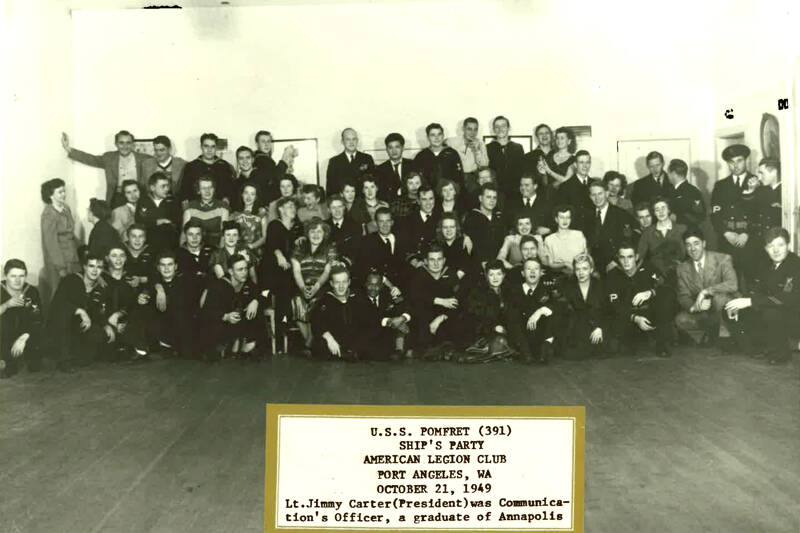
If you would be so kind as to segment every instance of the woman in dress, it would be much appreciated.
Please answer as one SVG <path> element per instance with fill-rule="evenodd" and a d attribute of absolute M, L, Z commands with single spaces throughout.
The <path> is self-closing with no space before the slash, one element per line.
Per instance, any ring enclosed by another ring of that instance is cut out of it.
<path fill-rule="evenodd" d="M 245 183 L 241 191 L 241 201 L 235 205 L 235 210 L 229 218 L 238 224 L 241 232 L 240 241 L 250 251 L 255 263 L 260 264 L 266 239 L 267 227 L 266 211 L 261 206 L 256 186 L 251 183 Z"/>
<path fill-rule="evenodd" d="M 41 187 L 41 198 L 46 205 L 41 216 L 41 229 L 44 263 L 44 278 L 51 295 L 55 292 L 61 279 L 71 273 L 76 273 L 81 270 L 80 261 L 78 255 L 78 241 L 74 233 L 74 221 L 70 208 L 66 204 L 66 193 L 64 181 L 58 178 L 54 178 L 43 183 Z"/>
<path fill-rule="evenodd" d="M 479 271 L 479 267 L 477 263 L 471 256 L 471 247 L 467 247 L 464 243 L 465 237 L 462 232 L 461 226 L 458 218 L 453 212 L 447 212 L 442 215 L 437 224 L 436 237 L 437 243 L 442 247 L 445 257 L 445 265 L 450 269 L 455 272 L 460 281 L 466 276 L 470 276 L 474 277 Z M 466 287 L 472 284 L 468 282 L 460 285 Z"/>
<path fill-rule="evenodd" d="M 599 354 L 603 348 L 603 344 L 609 337 L 607 318 L 607 297 L 601 281 L 593 276 L 594 262 L 590 254 L 580 254 L 573 259 L 574 276 L 569 277 L 561 286 L 566 313 L 562 324 L 564 335 L 560 335 L 560 352 L 567 358 L 582 359 Z"/>
<path fill-rule="evenodd" d="M 436 196 L 437 202 L 436 209 L 440 214 L 449 213 L 454 214 L 458 220 L 461 220 L 466 209 L 460 193 L 460 188 L 457 183 L 449 179 L 443 178 L 437 184 L 436 191 Z"/>
<path fill-rule="evenodd" d="M 523 211 L 516 218 L 516 232 L 505 237 L 504 241 L 498 253 L 497 257 L 503 264 L 508 271 L 518 265 L 522 264 L 523 259 L 520 247 L 520 239 L 525 235 L 531 235 L 533 230 L 533 225 L 531 219 L 530 214 Z"/>
<path fill-rule="evenodd" d="M 278 180 L 278 189 L 280 194 L 279 198 L 269 203 L 268 210 L 268 223 L 278 219 L 279 215 L 277 207 L 278 201 L 282 198 L 288 198 L 296 200 L 295 207 L 297 207 L 299 200 L 297 196 L 298 183 L 295 177 L 289 174 L 285 174 Z"/>
<path fill-rule="evenodd" d="M 685 226 L 672 221 L 668 200 L 659 196 L 652 202 L 652 209 L 656 220 L 654 224 L 643 230 L 638 246 L 637 252 L 641 263 L 646 263 L 666 279 L 674 288 L 676 281 L 676 267 L 685 257 L 685 249 L 683 241 L 683 235 L 686 230 Z"/>
<path fill-rule="evenodd" d="M 403 194 L 396 199 L 391 203 L 390 207 L 394 220 L 398 221 L 402 220 L 408 215 L 419 208 L 419 203 L 418 192 L 423 183 L 423 175 L 417 171 L 413 171 L 408 174 L 404 180 L 403 189 Z"/>
<path fill-rule="evenodd" d="M 575 161 L 574 154 L 576 150 L 576 139 L 574 133 L 569 128 L 561 127 L 555 131 L 555 139 L 556 149 L 549 152 L 543 160 L 541 160 L 537 167 L 540 174 L 546 176 L 545 185 L 554 188 L 570 178 L 575 173 L 574 165 Z"/>
<path fill-rule="evenodd" d="M 310 355 L 313 337 L 310 326 L 310 311 L 320 295 L 321 288 L 327 283 L 331 268 L 335 263 L 339 263 L 335 244 L 329 239 L 330 228 L 326 222 L 316 217 L 305 223 L 305 235 L 297 241 L 291 259 L 293 277 L 299 293 L 293 298 L 294 316 L 305 342 L 305 355 Z"/>
<path fill-rule="evenodd" d="M 265 249 L 259 277 L 262 287 L 270 290 L 274 297 L 276 330 L 280 327 L 281 331 L 274 332 L 277 337 L 284 334 L 283 329 L 291 309 L 291 297 L 294 291 L 294 285 L 291 259 L 295 243 L 303 235 L 303 228 L 296 216 L 297 208 L 294 198 L 282 197 L 276 201 L 276 210 L 279 216 L 268 224 Z"/>
<path fill-rule="evenodd" d="M 544 245 L 541 251 L 541 258 L 545 267 L 551 270 L 554 275 L 573 275 L 573 260 L 578 254 L 587 254 L 587 243 L 584 235 L 581 231 L 570 229 L 573 207 L 566 205 L 562 205 L 555 208 L 555 219 L 557 226 L 557 231 L 547 236 L 544 241 Z"/>
<path fill-rule="evenodd" d="M 374 176 L 370 175 L 363 175 L 362 190 L 363 195 L 359 198 L 356 198 L 349 212 L 350 217 L 358 223 L 365 230 L 365 234 L 373 233 L 377 232 L 377 225 L 375 219 L 375 213 L 378 208 L 383 207 L 389 207 L 388 203 L 377 198 L 378 189 L 377 182 Z"/>
<path fill-rule="evenodd" d="M 608 190 L 608 202 L 633 214 L 633 206 L 632 201 L 625 196 L 627 184 L 626 176 L 616 171 L 607 171 L 603 178 L 603 182 L 606 183 Z"/>

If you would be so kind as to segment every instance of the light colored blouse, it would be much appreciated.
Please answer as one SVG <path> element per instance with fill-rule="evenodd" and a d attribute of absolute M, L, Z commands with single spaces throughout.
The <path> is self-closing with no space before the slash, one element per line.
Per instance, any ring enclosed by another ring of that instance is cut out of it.
<path fill-rule="evenodd" d="M 543 260 L 547 266 L 556 267 L 567 266 L 571 269 L 573 260 L 577 255 L 587 252 L 587 245 L 585 237 L 581 231 L 569 229 L 564 232 L 560 230 L 547 236 L 544 240 Z"/>

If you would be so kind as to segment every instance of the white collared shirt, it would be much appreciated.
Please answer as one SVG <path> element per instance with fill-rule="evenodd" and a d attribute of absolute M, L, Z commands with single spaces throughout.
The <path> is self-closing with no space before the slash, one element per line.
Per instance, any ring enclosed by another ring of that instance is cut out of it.
<path fill-rule="evenodd" d="M 600 214 L 601 224 L 604 224 L 609 205 L 607 202 L 604 207 L 600 208 L 599 209 Z M 598 209 L 596 207 L 596 213 Z"/>
<path fill-rule="evenodd" d="M 523 292 L 527 295 L 528 295 L 530 290 L 531 295 L 535 291 L 538 285 L 534 286 L 529 285 L 527 282 L 523 282 L 522 286 L 523 288 Z"/>
<path fill-rule="evenodd" d="M 384 236 L 379 234 L 380 237 L 384 243 L 387 241 L 390 243 L 391 250 L 394 255 L 395 247 L 395 237 L 393 233 L 392 233 L 387 236 Z"/>
<path fill-rule="evenodd" d="M 137 180 L 136 160 L 134 154 L 132 152 L 127 156 L 119 155 L 119 165 L 118 169 L 119 173 L 119 180 L 118 185 L 121 185 L 126 180 Z"/>

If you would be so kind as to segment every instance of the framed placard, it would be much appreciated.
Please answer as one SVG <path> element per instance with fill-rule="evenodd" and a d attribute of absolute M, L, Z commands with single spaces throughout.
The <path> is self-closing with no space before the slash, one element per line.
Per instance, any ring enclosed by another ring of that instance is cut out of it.
<path fill-rule="evenodd" d="M 267 404 L 265 532 L 298 531 L 309 533 L 361 531 L 383 532 L 500 531 L 583 532 L 585 407 L 415 406 L 311 405 Z"/>

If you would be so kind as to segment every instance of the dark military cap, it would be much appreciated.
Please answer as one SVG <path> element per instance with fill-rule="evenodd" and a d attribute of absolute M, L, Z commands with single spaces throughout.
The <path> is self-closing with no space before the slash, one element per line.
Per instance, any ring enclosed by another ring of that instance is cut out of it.
<path fill-rule="evenodd" d="M 742 144 L 736 144 L 727 147 L 723 150 L 722 155 L 723 160 L 728 161 L 732 160 L 734 157 L 741 156 L 747 158 L 750 154 L 750 149 L 746 146 Z"/>

